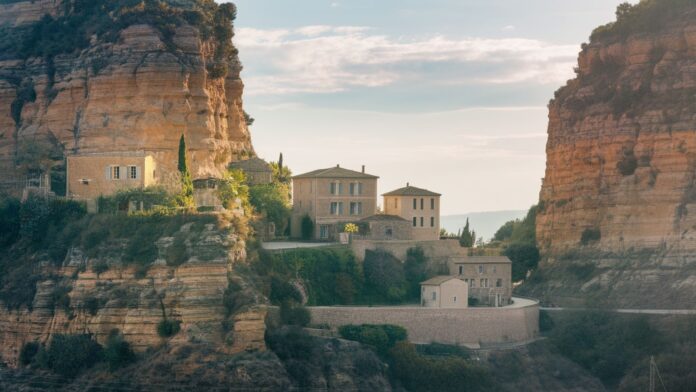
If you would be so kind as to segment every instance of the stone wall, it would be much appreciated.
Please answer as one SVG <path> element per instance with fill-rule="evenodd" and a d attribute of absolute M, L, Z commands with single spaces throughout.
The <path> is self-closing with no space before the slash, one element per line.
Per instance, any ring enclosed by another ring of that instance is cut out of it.
<path fill-rule="evenodd" d="M 538 336 L 539 307 L 537 302 L 529 300 L 515 299 L 520 304 L 502 308 L 486 308 L 442 309 L 407 306 L 403 307 L 309 307 L 313 324 L 327 324 L 333 328 L 351 324 L 392 324 L 402 326 L 408 331 L 409 339 L 415 343 L 429 343 L 458 344 L 470 346 L 476 346 L 482 343 L 506 343 L 527 341 Z"/>
<path fill-rule="evenodd" d="M 351 245 L 352 249 L 358 261 L 364 260 L 366 250 L 384 250 L 389 252 L 402 261 L 405 260 L 408 249 L 415 247 L 421 247 L 426 255 L 432 263 L 447 263 L 450 257 L 455 256 L 467 257 L 468 253 L 468 248 L 462 248 L 457 240 L 412 241 L 388 240 L 381 241 L 373 240 L 354 240 Z"/>

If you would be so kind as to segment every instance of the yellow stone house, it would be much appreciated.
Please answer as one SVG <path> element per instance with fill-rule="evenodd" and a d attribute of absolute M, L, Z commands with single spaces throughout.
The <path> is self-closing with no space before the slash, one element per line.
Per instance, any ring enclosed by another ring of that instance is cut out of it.
<path fill-rule="evenodd" d="M 89 212 L 96 211 L 96 201 L 99 196 L 113 194 L 119 190 L 133 188 L 142 188 L 156 184 L 156 172 L 157 168 L 153 156 L 143 151 L 137 152 L 113 152 L 76 154 L 67 156 L 67 163 L 66 196 L 73 199 L 86 201 Z"/>
<path fill-rule="evenodd" d="M 406 187 L 400 188 L 383 194 L 384 200 L 384 213 L 388 215 L 393 215 L 398 216 L 410 222 L 412 227 L 411 239 L 419 241 L 436 240 L 440 239 L 440 200 L 441 194 L 424 189 L 415 187 L 407 183 Z"/>
<path fill-rule="evenodd" d="M 342 230 L 341 223 L 354 222 L 376 214 L 377 210 L 377 184 L 378 176 L 365 173 L 364 165 L 361 171 L 348 170 L 337 165 L 330 168 L 316 170 L 302 174 L 293 177 L 293 210 L 291 220 L 291 236 L 297 238 L 302 237 L 301 226 L 303 217 L 307 216 L 312 220 L 314 227 L 313 239 L 326 240 L 338 240 L 338 235 Z"/>

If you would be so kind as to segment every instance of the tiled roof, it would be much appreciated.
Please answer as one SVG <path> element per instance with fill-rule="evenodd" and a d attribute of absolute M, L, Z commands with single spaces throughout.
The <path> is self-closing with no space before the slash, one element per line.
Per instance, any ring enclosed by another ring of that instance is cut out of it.
<path fill-rule="evenodd" d="M 294 176 L 293 178 L 357 178 L 376 179 L 380 177 L 360 172 L 351 170 L 343 168 L 337 166 L 331 168 L 315 170 L 302 174 Z"/>
<path fill-rule="evenodd" d="M 430 191 L 425 189 L 419 188 L 413 186 L 407 185 L 406 187 L 400 188 L 386 193 L 382 196 L 441 196 L 441 194 Z"/>
<path fill-rule="evenodd" d="M 361 221 L 401 221 L 408 222 L 407 220 L 399 216 L 394 215 L 379 214 L 375 215 L 374 215 L 363 218 Z"/>
<path fill-rule="evenodd" d="M 272 172 L 271 166 L 264 160 L 257 157 L 253 157 L 248 159 L 234 162 L 232 162 L 227 166 L 231 169 L 240 169 L 244 171 L 261 172 Z"/>
<path fill-rule="evenodd" d="M 457 277 L 453 276 L 448 276 L 442 275 L 444 276 L 437 276 L 429 279 L 420 283 L 420 285 L 439 285 L 452 279 L 458 279 Z"/>
<path fill-rule="evenodd" d="M 508 257 L 504 256 L 470 256 L 466 257 L 463 257 L 454 261 L 455 264 L 477 264 L 498 263 L 511 263 L 511 261 Z"/>

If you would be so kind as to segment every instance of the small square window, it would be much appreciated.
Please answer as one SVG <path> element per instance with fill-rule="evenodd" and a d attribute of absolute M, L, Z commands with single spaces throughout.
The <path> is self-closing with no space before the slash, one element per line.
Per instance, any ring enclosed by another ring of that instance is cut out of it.
<path fill-rule="evenodd" d="M 135 166 L 129 166 L 129 172 L 128 170 L 129 178 L 132 179 L 137 179 L 137 167 Z"/>

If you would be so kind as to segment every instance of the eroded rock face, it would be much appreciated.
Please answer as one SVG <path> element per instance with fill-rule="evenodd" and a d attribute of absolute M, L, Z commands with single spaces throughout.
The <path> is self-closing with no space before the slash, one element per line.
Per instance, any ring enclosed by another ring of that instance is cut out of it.
<path fill-rule="evenodd" d="M 19 26 L 31 23 L 37 21 L 47 14 L 54 16 L 58 13 L 61 5 L 61 0 L 35 0 L 33 1 L 22 1 L 6 4 L 0 4 L 0 26 Z"/>
<path fill-rule="evenodd" d="M 536 219 L 538 244 L 545 259 L 542 271 L 577 262 L 592 262 L 596 268 L 575 290 L 562 288 L 567 282 L 556 281 L 545 288 L 557 293 L 585 296 L 599 293 L 617 303 L 663 306 L 687 305 L 696 293 L 696 287 L 688 272 L 696 262 L 696 144 L 696 7 L 691 6 L 656 32 L 605 37 L 584 46 L 579 58 L 578 76 L 558 91 L 549 106 L 549 118 L 546 172 L 540 196 L 540 212 Z"/>
<path fill-rule="evenodd" d="M 37 283 L 37 289 L 31 308 L 24 306 L 17 310 L 9 310 L 0 301 L 0 361 L 16 367 L 21 347 L 28 342 L 48 343 L 54 334 L 90 333 L 103 345 L 112 330 L 118 329 L 137 352 L 167 344 L 177 346 L 194 342 L 206 344 L 220 352 L 232 354 L 248 351 L 264 351 L 266 347 L 264 342 L 266 307 L 264 297 L 252 298 L 247 307 L 231 314 L 225 307 L 224 298 L 230 278 L 241 279 L 234 271 L 234 264 L 246 262 L 245 241 L 228 226 L 221 228 L 210 224 L 196 231 L 190 230 L 191 222 L 181 226 L 174 237 L 161 237 L 156 242 L 160 256 L 147 270 L 121 262 L 126 239 L 115 239 L 102 245 L 89 257 L 79 248 L 71 249 L 61 267 L 54 269 L 47 260 L 44 264 L 49 271 Z M 173 337 L 163 337 L 158 334 L 157 326 L 164 318 L 180 322 L 181 331 Z M 175 243 L 179 241 L 185 255 L 178 266 L 167 265 L 163 257 Z M 99 263 L 109 267 L 104 271 L 98 268 Z M 29 257 L 43 257 L 38 254 Z"/>
<path fill-rule="evenodd" d="M 184 134 L 187 142 L 189 166 L 193 177 L 219 176 L 227 163 L 243 155 L 254 153 L 242 106 L 243 83 L 240 78 L 241 65 L 235 54 L 226 64 L 226 76 L 216 76 L 206 66 L 215 61 L 215 53 L 219 43 L 213 38 L 203 40 L 198 29 L 185 23 L 175 28 L 172 39 L 164 39 L 160 31 L 146 24 L 132 25 L 120 31 L 116 43 L 104 42 L 93 37 L 91 45 L 77 54 L 64 54 L 46 58 L 31 57 L 24 59 L 5 58 L 0 61 L 0 166 L 0 180 L 8 180 L 24 174 L 16 164 L 24 160 L 40 161 L 47 158 L 59 163 L 67 153 L 150 151 L 157 161 L 156 179 L 166 183 L 166 174 L 176 170 L 179 137 Z M 34 20 L 33 10 L 41 4 L 54 2 L 36 2 L 30 7 L 28 2 L 5 5 L 24 13 L 21 20 Z"/>

